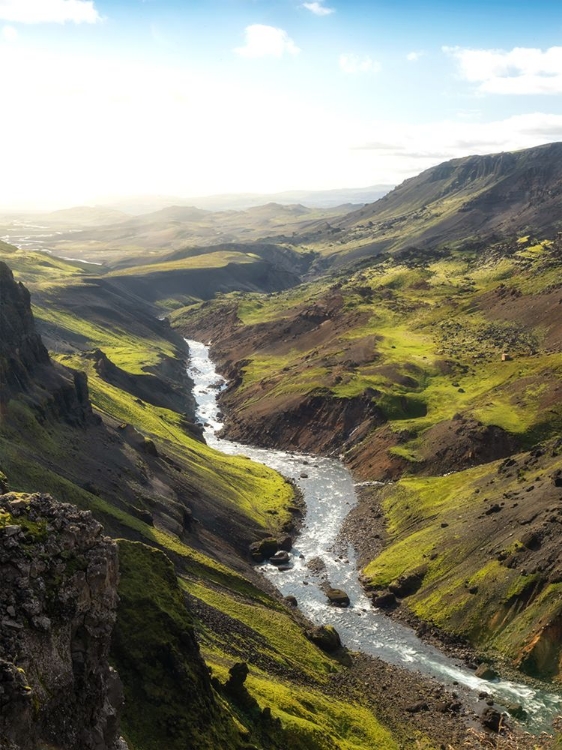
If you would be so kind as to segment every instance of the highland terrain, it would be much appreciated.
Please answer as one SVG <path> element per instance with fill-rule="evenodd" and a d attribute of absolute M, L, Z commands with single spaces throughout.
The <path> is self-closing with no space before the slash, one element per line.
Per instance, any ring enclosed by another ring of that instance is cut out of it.
<path fill-rule="evenodd" d="M 195 418 L 184 336 L 206 341 L 229 386 L 220 397 L 228 436 L 242 442 L 341 457 L 359 482 L 384 481 L 384 486 L 365 486 L 343 532 L 357 547 L 364 587 L 427 637 L 461 651 L 475 669 L 480 661 L 556 688 L 562 676 L 562 570 L 559 564 L 562 515 L 562 269 L 561 143 L 520 152 L 454 160 L 408 180 L 372 205 L 328 209 L 269 205 L 240 212 L 211 212 L 181 207 L 129 218 L 113 210 L 69 212 L 53 219 L 81 232 L 58 235 L 48 254 L 24 244 L 0 243 L 0 468 L 3 472 L 0 517 L 1 564 L 5 581 L 26 580 L 3 590 L 1 679 L 13 687 L 3 693 L 0 736 L 8 750 L 26 750 L 31 733 L 44 747 L 147 750 L 159 748 L 423 748 L 485 746 L 455 697 L 436 683 L 342 649 L 330 628 L 316 630 L 254 570 L 247 551 L 252 541 L 296 535 L 303 509 L 292 485 L 273 471 L 241 457 L 223 455 L 207 446 Z M 50 681 L 55 673 L 77 707 L 72 727 Z M 555 747 L 556 740 L 520 738 L 529 747 Z M 16 706 L 18 722 L 5 719 Z M 53 665 L 56 641 L 61 664 Z"/>

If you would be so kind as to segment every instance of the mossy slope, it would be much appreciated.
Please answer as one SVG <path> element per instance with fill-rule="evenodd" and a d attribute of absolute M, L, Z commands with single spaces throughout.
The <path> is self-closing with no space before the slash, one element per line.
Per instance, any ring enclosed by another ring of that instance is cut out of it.
<path fill-rule="evenodd" d="M 527 671 L 547 677 L 559 676 L 557 637 L 561 603 L 558 574 L 553 567 L 559 553 L 556 519 L 559 490 L 552 477 L 560 467 L 557 455 L 546 458 L 562 430 L 562 361 L 561 250 L 559 242 L 522 237 L 484 247 L 473 246 L 377 259 L 353 274 L 342 273 L 272 297 L 237 295 L 174 313 L 171 324 L 193 336 L 213 340 L 213 351 L 233 383 L 223 397 L 229 414 L 228 430 L 236 438 L 323 452 L 341 451 L 357 475 L 364 479 L 403 479 L 383 492 L 389 547 L 366 568 L 375 588 L 384 588 L 400 576 L 424 568 L 423 586 L 406 601 L 418 616 L 502 654 Z M 544 443 L 540 459 L 522 452 L 516 472 L 498 471 L 502 459 Z M 536 531 L 542 553 L 515 544 L 530 526 Z M 329 424 L 332 442 L 323 441 L 324 425 Z M 537 506 L 537 520 L 531 520 L 531 506 Z M 338 414 L 335 430 L 329 419 Z"/>
<path fill-rule="evenodd" d="M 233 437 L 314 450 L 348 448 L 350 464 L 366 479 L 397 476 L 405 470 L 428 473 L 460 468 L 507 455 L 518 445 L 527 446 L 562 429 L 560 378 L 562 365 L 562 309 L 559 304 L 560 248 L 549 240 L 536 244 L 525 238 L 476 251 L 469 249 L 412 255 L 409 259 L 380 259 L 352 275 L 343 274 L 270 297 L 234 295 L 211 304 L 192 307 L 171 315 L 172 326 L 193 336 L 213 339 L 213 352 L 234 384 L 222 398 L 231 418 L 228 426 Z M 324 443 L 321 437 L 326 414 L 313 408 L 320 398 L 330 405 L 330 410 L 355 415 L 331 427 L 332 444 Z M 462 433 L 447 434 L 456 414 L 466 420 Z M 360 401 L 363 417 L 351 407 Z"/>
<path fill-rule="evenodd" d="M 405 601 L 417 616 L 455 634 L 463 636 L 479 647 L 502 655 L 534 676 L 560 679 L 562 651 L 558 634 L 562 626 L 562 569 L 559 562 L 559 549 L 562 493 L 560 441 L 552 441 L 531 451 L 502 461 L 442 477 L 404 479 L 380 490 L 380 499 L 387 520 L 388 542 L 383 552 L 367 565 L 365 572 L 370 588 L 380 591 L 417 572 L 422 571 L 422 583 Z"/>

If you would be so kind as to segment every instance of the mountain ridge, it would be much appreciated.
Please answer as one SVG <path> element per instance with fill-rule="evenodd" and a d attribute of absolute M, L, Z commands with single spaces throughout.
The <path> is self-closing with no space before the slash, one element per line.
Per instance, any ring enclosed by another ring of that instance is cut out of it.
<path fill-rule="evenodd" d="M 506 237 L 529 232 L 545 237 L 554 235 L 562 226 L 560 199 L 562 192 L 562 143 L 557 142 L 519 151 L 463 157 L 444 162 L 406 180 L 380 199 L 334 221 L 331 230 L 309 237 L 313 247 L 323 246 L 323 251 L 339 264 L 384 252 L 393 252 L 412 247 L 422 250 L 433 249 L 445 244 Z M 332 249 L 325 248 L 328 240 L 332 241 Z"/>

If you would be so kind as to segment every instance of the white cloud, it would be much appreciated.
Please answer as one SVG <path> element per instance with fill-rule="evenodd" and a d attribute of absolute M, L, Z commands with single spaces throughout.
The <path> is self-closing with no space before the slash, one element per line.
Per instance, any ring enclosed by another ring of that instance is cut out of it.
<path fill-rule="evenodd" d="M 251 58 L 273 57 L 280 58 L 286 53 L 292 55 L 296 55 L 301 51 L 294 42 L 283 29 L 265 25 L 256 24 L 248 26 L 245 30 L 246 40 L 245 46 L 237 48 L 234 51 L 242 57 Z"/>
<path fill-rule="evenodd" d="M 346 73 L 352 74 L 365 73 L 378 73 L 381 69 L 380 63 L 369 56 L 361 56 L 353 54 L 341 54 L 339 58 L 339 67 Z"/>
<path fill-rule="evenodd" d="M 326 7 L 324 5 L 324 0 L 320 0 L 319 2 L 306 2 L 301 5 L 314 14 L 320 16 L 324 16 L 329 15 L 335 12 L 335 9 Z"/>
<path fill-rule="evenodd" d="M 1 35 L 3 40 L 9 42 L 15 42 L 18 38 L 18 34 L 17 30 L 13 27 L 8 25 L 2 26 Z"/>
<path fill-rule="evenodd" d="M 32 24 L 45 23 L 64 23 L 68 21 L 76 23 L 95 23 L 101 20 L 93 0 L 0 0 L 0 20 L 12 22 Z"/>
<path fill-rule="evenodd" d="M 517 47 L 509 51 L 489 49 L 469 49 L 458 47 L 443 47 L 443 51 L 458 60 L 460 76 L 469 82 L 476 84 L 479 91 L 487 93 L 519 95 L 542 94 L 562 94 L 562 47 L 552 47 L 544 51 L 540 49 Z"/>
<path fill-rule="evenodd" d="M 422 51 L 412 51 L 406 55 L 406 59 L 411 62 L 417 62 L 425 53 Z"/>

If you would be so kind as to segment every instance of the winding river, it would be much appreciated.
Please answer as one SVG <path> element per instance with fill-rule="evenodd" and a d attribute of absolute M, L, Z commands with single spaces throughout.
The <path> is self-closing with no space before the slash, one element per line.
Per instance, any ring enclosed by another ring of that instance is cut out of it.
<path fill-rule="evenodd" d="M 306 516 L 300 533 L 293 546 L 290 570 L 282 571 L 267 563 L 260 566 L 261 572 L 270 579 L 282 594 L 295 596 L 300 610 L 315 624 L 334 624 L 345 647 L 378 657 L 389 663 L 421 672 L 446 684 L 458 683 L 470 691 L 491 693 L 500 704 L 522 704 L 528 713 L 527 726 L 533 731 L 547 730 L 553 717 L 562 713 L 562 697 L 557 694 L 535 689 L 526 685 L 504 680 L 485 681 L 476 677 L 474 673 L 419 639 L 413 630 L 394 621 L 372 607 L 358 580 L 354 550 L 350 545 L 345 555 L 333 550 L 343 521 L 357 501 L 352 475 L 339 460 L 253 447 L 218 438 L 216 434 L 222 426 L 216 396 L 225 386 L 224 378 L 217 373 L 206 345 L 192 340 L 186 340 L 190 350 L 189 374 L 195 384 L 193 393 L 198 405 L 197 417 L 204 427 L 204 436 L 210 446 L 227 454 L 241 454 L 270 467 L 296 482 L 303 493 L 306 505 Z M 333 587 L 344 589 L 350 597 L 350 606 L 344 610 L 330 606 L 319 585 L 325 580 L 325 575 Z M 307 561 L 320 557 L 327 567 L 319 576 L 307 568 Z"/>

